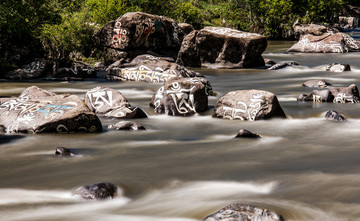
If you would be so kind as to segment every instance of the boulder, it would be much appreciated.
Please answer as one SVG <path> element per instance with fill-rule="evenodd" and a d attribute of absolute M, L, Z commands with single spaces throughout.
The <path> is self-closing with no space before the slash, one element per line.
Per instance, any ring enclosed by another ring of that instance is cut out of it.
<path fill-rule="evenodd" d="M 228 93 L 219 99 L 215 105 L 213 117 L 228 119 L 247 120 L 252 121 L 264 119 L 268 119 L 276 117 L 282 118 L 286 118 L 286 116 L 278 101 L 277 97 L 273 93 L 261 90 L 239 90 L 237 91 L 233 91 Z"/>
<path fill-rule="evenodd" d="M 108 129 L 115 130 L 135 130 L 133 131 L 140 130 L 145 130 L 145 128 L 140 124 L 136 122 L 128 121 L 122 121 L 115 124 L 111 125 L 108 126 Z"/>
<path fill-rule="evenodd" d="M 312 34 L 310 35 L 320 36 L 324 34 L 325 33 L 332 31 L 337 32 L 334 30 L 329 30 L 329 28 L 325 26 L 316 24 L 301 24 L 296 22 L 293 26 L 294 34 L 296 39 L 298 39 L 305 35 Z"/>
<path fill-rule="evenodd" d="M 75 195 L 87 200 L 104 200 L 111 199 L 117 196 L 118 194 L 118 187 L 113 184 L 107 182 L 103 182 L 101 183 L 93 184 L 89 186 L 85 186 L 81 187 L 76 190 Z"/>
<path fill-rule="evenodd" d="M 244 32 L 228 28 L 218 27 L 206 27 L 198 31 L 197 30 L 193 31 L 184 38 L 180 50 L 178 54 L 177 63 L 181 65 L 193 67 L 229 68 L 247 68 L 260 66 L 264 66 L 264 60 L 261 55 L 265 50 L 267 46 L 267 42 L 265 37 L 261 35 L 253 33 Z"/>
<path fill-rule="evenodd" d="M 351 71 L 351 68 L 349 64 L 343 64 L 334 63 L 327 65 L 325 68 L 326 71 L 335 72 L 340 72 Z"/>
<path fill-rule="evenodd" d="M 99 48 L 110 48 L 122 51 L 133 53 L 128 55 L 132 58 L 140 54 L 145 54 L 146 51 L 150 50 L 161 55 L 171 56 L 175 58 L 180 47 L 181 41 L 179 37 L 178 23 L 172 19 L 162 16 L 153 15 L 141 12 L 129 12 L 118 18 L 114 21 L 112 21 L 105 25 L 99 32 L 95 34 L 95 42 Z"/>
<path fill-rule="evenodd" d="M 359 23 L 359 18 L 355 17 L 351 17 L 339 16 L 339 25 L 338 23 L 339 28 L 346 29 L 353 29 L 357 27 L 358 27 Z"/>
<path fill-rule="evenodd" d="M 183 40 L 185 36 L 192 32 L 194 29 L 194 28 L 191 24 L 183 23 L 179 23 L 178 25 L 179 35 L 179 39 Z"/>
<path fill-rule="evenodd" d="M 343 33 L 324 33 L 323 35 L 317 36 L 309 34 L 302 37 L 298 43 L 294 44 L 291 48 L 286 51 L 290 52 L 294 52 L 317 53 L 340 53 L 353 52 L 360 51 L 360 43 L 352 38 L 348 35 Z"/>
<path fill-rule="evenodd" d="M 266 66 L 270 66 L 270 67 L 276 64 L 276 62 L 270 59 L 264 59 L 265 65 Z"/>
<path fill-rule="evenodd" d="M 282 63 L 278 63 L 274 65 L 267 69 L 268 70 L 278 70 L 283 69 L 289 67 L 299 66 L 299 64 L 295 62 L 284 62 Z"/>
<path fill-rule="evenodd" d="M 0 101 L 0 125 L 4 125 L 7 133 L 18 132 L 24 132 L 41 133 L 50 132 L 61 133 L 84 132 L 102 132 L 102 124 L 96 115 L 92 112 L 89 109 L 79 97 L 75 95 L 70 95 L 66 94 L 62 95 L 58 95 L 39 88 L 35 86 L 32 86 L 23 91 L 19 97 L 11 99 L 7 98 Z"/>
<path fill-rule="evenodd" d="M 311 101 L 319 103 L 324 102 L 332 102 L 334 99 L 334 97 L 330 90 L 313 90 L 309 95 L 303 94 L 302 94 L 298 97 L 298 101 Z"/>
<path fill-rule="evenodd" d="M 57 147 L 55 153 L 55 155 L 64 156 L 72 156 L 77 155 L 71 151 L 71 150 L 64 147 Z"/>
<path fill-rule="evenodd" d="M 278 214 L 269 210 L 256 207 L 250 205 L 242 204 L 231 204 L 221 209 L 215 213 L 204 218 L 203 221 L 282 221 L 284 220 L 281 215 Z"/>
<path fill-rule="evenodd" d="M 346 118 L 337 112 L 338 111 L 333 110 L 329 110 L 325 115 L 325 117 L 327 120 L 338 121 L 346 121 Z"/>
<path fill-rule="evenodd" d="M 315 80 L 310 80 L 303 83 L 303 86 L 306 87 L 321 87 L 319 88 L 326 87 L 333 85 L 325 80 L 321 79 L 313 79 Z"/>
<path fill-rule="evenodd" d="M 260 138 L 261 136 L 257 134 L 251 132 L 245 129 L 240 129 L 235 138 Z"/>
<path fill-rule="evenodd" d="M 97 87 L 92 89 L 85 94 L 85 102 L 89 108 L 89 109 L 102 116 L 109 118 L 131 119 L 136 118 L 147 118 L 146 114 L 141 108 L 131 106 L 127 99 L 118 91 L 107 87 Z"/>
<path fill-rule="evenodd" d="M 53 78 L 58 79 L 78 80 L 82 80 L 85 78 L 96 78 L 96 71 L 94 68 L 87 64 L 80 62 L 73 62 L 71 66 L 72 67 L 66 67 L 57 69 L 56 73 L 53 74 Z"/>
<path fill-rule="evenodd" d="M 152 83 L 163 83 L 170 79 L 174 77 L 203 77 L 203 75 L 197 72 L 191 71 L 184 67 L 173 62 L 173 58 L 163 57 L 157 57 L 150 55 L 140 55 L 133 59 L 129 64 L 121 65 L 113 65 L 109 68 L 106 76 L 108 80 L 115 80 L 132 81 Z"/>
<path fill-rule="evenodd" d="M 353 84 L 348 87 L 337 87 L 333 88 L 330 90 L 315 90 L 308 95 L 304 94 L 300 95 L 298 98 L 299 101 L 304 101 L 323 102 L 344 103 L 359 103 L 360 101 L 359 93 L 358 89 L 356 85 Z"/>
<path fill-rule="evenodd" d="M 46 60 L 42 59 L 38 59 L 28 64 L 23 65 L 20 69 L 17 69 L 13 71 L 6 73 L 4 77 L 7 79 L 16 79 L 21 80 L 30 79 L 34 79 L 42 77 L 46 74 L 47 67 L 49 62 Z"/>
<path fill-rule="evenodd" d="M 208 95 L 212 95 L 212 89 L 208 81 L 204 78 L 184 78 L 178 77 L 170 80 L 165 83 L 153 96 L 151 101 L 150 106 L 154 108 L 155 112 L 159 114 L 164 114 L 176 116 L 189 116 L 204 111 L 208 109 Z"/>

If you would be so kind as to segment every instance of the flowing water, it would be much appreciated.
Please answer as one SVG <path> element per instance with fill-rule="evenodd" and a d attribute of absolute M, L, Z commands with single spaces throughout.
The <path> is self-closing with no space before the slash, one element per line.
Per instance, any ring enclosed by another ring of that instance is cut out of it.
<path fill-rule="evenodd" d="M 360 53 L 334 54 L 289 54 L 283 53 L 295 42 L 269 41 L 269 45 L 263 56 L 276 61 L 297 61 L 302 67 L 273 71 L 262 69 L 228 70 L 199 69 L 210 81 L 218 96 L 209 98 L 210 109 L 206 112 L 187 118 L 156 115 L 149 106 L 150 98 L 161 85 L 144 83 L 95 81 L 75 82 L 0 82 L 0 96 L 16 96 L 28 86 L 35 85 L 56 93 L 71 93 L 83 97 L 86 91 L 97 86 L 107 86 L 120 91 L 133 106 L 139 106 L 148 113 L 150 118 L 135 120 L 146 127 L 147 131 L 111 131 L 98 134 L 47 134 L 10 137 L 12 141 L 0 144 L 0 220 L 12 221 L 19 220 L 33 221 L 64 220 L 74 221 L 105 220 L 138 221 L 157 220 L 182 221 L 199 220 L 231 203 L 245 203 L 274 210 L 288 220 L 360 220 L 360 104 L 344 104 L 299 102 L 295 99 L 302 93 L 310 93 L 313 89 L 302 87 L 302 83 L 310 79 L 323 78 L 337 86 L 360 85 Z M 277 95 L 288 118 L 252 122 L 212 119 L 213 107 L 218 99 L 231 90 L 258 89 L 270 91 Z M 113 183 L 124 188 L 124 196 L 105 201 L 86 201 L 72 196 L 77 187 L 104 181 Z M 325 72 L 322 67 L 334 62 L 351 64 L 352 71 L 341 73 Z M 324 113 L 332 108 L 347 117 L 348 121 L 340 123 L 325 120 Z M 64 158 L 54 156 L 56 146 L 65 146 L 79 153 L 76 157 Z M 262 139 L 233 139 L 238 130 L 243 128 L 262 135 Z M 105 127 L 118 121 L 101 119 Z"/>

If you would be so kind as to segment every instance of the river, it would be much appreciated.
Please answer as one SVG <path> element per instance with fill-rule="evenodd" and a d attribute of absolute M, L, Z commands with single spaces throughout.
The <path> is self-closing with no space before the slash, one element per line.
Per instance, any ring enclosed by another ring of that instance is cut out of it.
<path fill-rule="evenodd" d="M 150 118 L 135 120 L 148 129 L 144 131 L 111 131 L 98 134 L 46 134 L 17 136 L 10 142 L 0 144 L 0 220 L 13 221 L 73 221 L 113 220 L 130 221 L 188 221 L 201 220 L 208 215 L 231 203 L 245 203 L 275 211 L 288 220 L 359 220 L 360 214 L 360 135 L 360 104 L 345 104 L 298 102 L 296 98 L 303 93 L 309 93 L 314 89 L 302 87 L 302 83 L 311 79 L 323 78 L 336 86 L 360 85 L 360 53 L 330 54 L 288 54 L 284 53 L 295 41 L 269 41 L 268 46 L 262 57 L 277 61 L 296 61 L 302 67 L 271 71 L 260 69 L 226 70 L 196 69 L 209 79 L 217 96 L 209 98 L 209 111 L 187 118 L 158 115 L 149 107 L 150 98 L 161 85 L 144 83 L 95 81 L 67 82 L 34 81 L 30 82 L 0 82 L 0 96 L 17 96 L 27 87 L 33 85 L 58 93 L 76 94 L 83 98 L 86 91 L 98 86 L 106 86 L 120 91 L 133 106 L 140 106 Z M 251 122 L 211 118 L 216 100 L 228 92 L 245 89 L 260 89 L 276 93 L 287 118 Z M 108 201 L 87 201 L 76 198 L 72 194 L 77 187 L 105 181 L 123 187 L 124 195 Z M 352 71 L 342 73 L 326 72 L 322 67 L 333 62 L 351 64 Z M 345 116 L 349 121 L 340 123 L 326 120 L 324 114 L 332 108 Z M 234 139 L 236 133 L 243 128 L 261 135 L 262 139 Z M 76 157 L 58 157 L 54 155 L 57 146 L 64 146 L 78 153 Z M 118 121 L 101 119 L 104 127 Z"/>

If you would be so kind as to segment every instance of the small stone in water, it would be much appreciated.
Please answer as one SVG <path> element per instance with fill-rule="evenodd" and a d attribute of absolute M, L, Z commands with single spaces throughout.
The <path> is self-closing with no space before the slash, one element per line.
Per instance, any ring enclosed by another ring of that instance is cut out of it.
<path fill-rule="evenodd" d="M 261 138 L 261 136 L 257 134 L 251 132 L 245 129 L 240 129 L 238 133 L 235 138 Z"/>
<path fill-rule="evenodd" d="M 73 156 L 77 154 L 74 153 L 70 150 L 64 147 L 57 147 L 55 153 L 55 155 L 66 156 Z"/>

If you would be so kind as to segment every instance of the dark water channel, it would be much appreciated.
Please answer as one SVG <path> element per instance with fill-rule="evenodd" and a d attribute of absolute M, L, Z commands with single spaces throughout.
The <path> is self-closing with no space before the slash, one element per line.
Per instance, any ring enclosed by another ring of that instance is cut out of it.
<path fill-rule="evenodd" d="M 360 53 L 334 54 L 289 54 L 283 53 L 295 42 L 270 41 L 264 57 L 277 61 L 296 61 L 302 67 L 273 71 L 263 69 L 225 70 L 199 69 L 210 81 L 218 96 L 209 98 L 210 110 L 197 116 L 185 118 L 156 115 L 149 106 L 150 98 L 161 85 L 129 82 L 34 82 L 22 83 L 0 82 L 0 96 L 16 96 L 28 86 L 35 85 L 56 93 L 71 93 L 83 97 L 86 91 L 97 86 L 107 86 L 120 91 L 133 106 L 139 106 L 149 114 L 149 119 L 135 120 L 147 127 L 147 131 L 114 131 L 97 134 L 60 134 L 28 135 L 0 145 L 0 220 L 37 220 L 81 220 L 119 220 L 123 221 L 162 220 L 176 221 L 199 220 L 233 202 L 245 203 L 274 210 L 283 215 L 286 220 L 360 220 L 360 104 L 306 103 L 295 100 L 302 93 L 310 93 L 313 89 L 302 87 L 302 83 L 311 79 L 323 78 L 337 86 L 348 86 L 353 83 L 360 86 Z M 288 118 L 251 122 L 215 119 L 211 117 L 216 100 L 231 90 L 258 89 L 270 91 L 276 94 Z M 71 194 L 77 187 L 105 181 L 124 187 L 126 196 L 106 201 L 90 202 L 76 198 Z M 334 62 L 351 64 L 352 71 L 343 73 L 325 72 L 322 67 Z M 324 113 L 332 108 L 347 117 L 349 122 L 339 123 L 325 120 Z M 233 139 L 241 127 L 264 136 L 259 140 Z M 79 157 L 63 158 L 54 156 L 56 146 L 65 146 L 79 153 Z M 114 123 L 114 120 L 102 120 L 104 126 Z"/>

